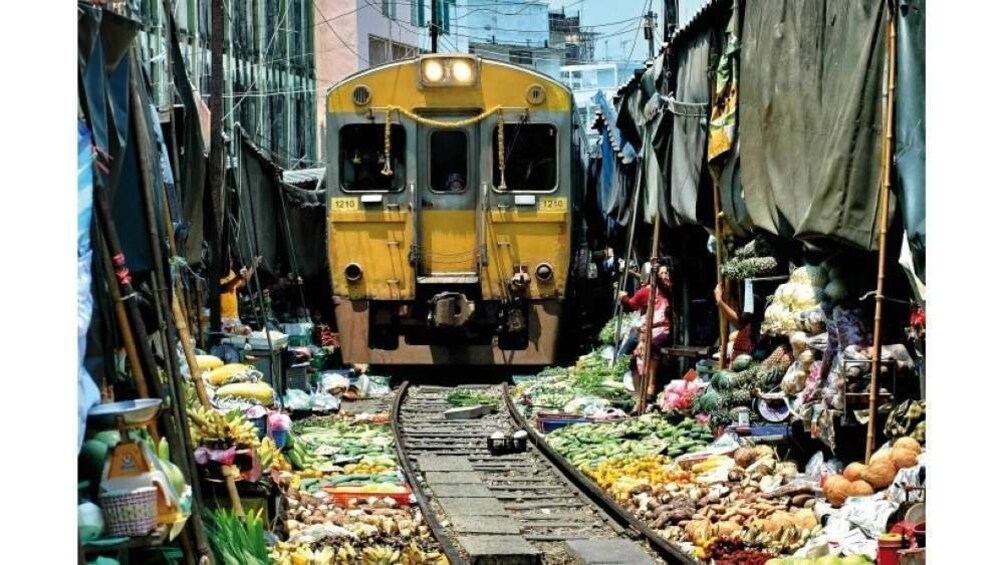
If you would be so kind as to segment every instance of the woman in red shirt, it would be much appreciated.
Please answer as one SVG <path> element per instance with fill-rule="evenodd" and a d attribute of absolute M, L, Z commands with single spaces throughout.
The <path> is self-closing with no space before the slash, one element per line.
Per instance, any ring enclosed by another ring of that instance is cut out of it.
<path fill-rule="evenodd" d="M 672 340 L 671 327 L 672 305 L 672 279 L 669 269 L 665 264 L 658 267 L 656 282 L 656 294 L 653 308 L 651 345 L 653 352 L 671 344 Z M 641 385 L 639 376 L 644 371 L 645 345 L 643 340 L 635 350 L 635 390 L 639 389 Z M 653 398 L 657 389 L 656 376 L 658 372 L 658 356 L 651 356 L 649 363 L 649 377 L 646 395 Z M 648 330 L 646 318 L 640 332 L 643 337 Z"/>

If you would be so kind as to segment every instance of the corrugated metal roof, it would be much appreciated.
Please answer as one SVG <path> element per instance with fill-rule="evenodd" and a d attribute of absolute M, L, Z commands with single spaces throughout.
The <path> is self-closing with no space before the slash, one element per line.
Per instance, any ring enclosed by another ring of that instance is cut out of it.
<path fill-rule="evenodd" d="M 320 168 L 316 168 L 292 170 L 283 171 L 282 176 L 282 182 L 290 184 L 296 184 L 311 183 L 315 184 L 324 179 L 326 170 L 325 166 Z"/>

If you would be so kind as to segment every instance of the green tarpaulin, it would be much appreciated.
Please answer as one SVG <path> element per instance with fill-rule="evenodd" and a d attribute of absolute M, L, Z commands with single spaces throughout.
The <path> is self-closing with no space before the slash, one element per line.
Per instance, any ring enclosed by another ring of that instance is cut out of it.
<path fill-rule="evenodd" d="M 886 55 L 883 1 L 825 2 L 814 0 L 747 2 L 742 26 L 739 95 L 739 130 L 744 198 L 752 222 L 758 227 L 783 236 L 821 243 L 827 240 L 870 250 L 876 249 L 876 215 L 881 172 L 882 104 L 883 67 Z"/>

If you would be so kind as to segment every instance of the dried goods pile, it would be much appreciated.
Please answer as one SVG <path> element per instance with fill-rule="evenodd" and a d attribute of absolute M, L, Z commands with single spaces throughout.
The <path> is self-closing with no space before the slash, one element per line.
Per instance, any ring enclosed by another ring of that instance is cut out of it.
<path fill-rule="evenodd" d="M 285 517 L 280 528 L 287 538 L 272 548 L 271 558 L 274 563 L 296 565 L 359 564 L 370 565 L 400 563 L 408 565 L 444 565 L 448 563 L 431 534 L 418 508 L 410 504 L 410 491 L 401 474 L 394 456 L 394 438 L 385 416 L 354 420 L 344 417 L 327 416 L 303 420 L 294 426 L 290 459 L 295 470 L 278 475 L 284 494 Z"/>

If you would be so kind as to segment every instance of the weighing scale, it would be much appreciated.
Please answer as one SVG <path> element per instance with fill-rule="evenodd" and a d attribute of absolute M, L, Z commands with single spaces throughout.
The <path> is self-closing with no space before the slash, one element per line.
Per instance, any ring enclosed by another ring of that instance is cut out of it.
<path fill-rule="evenodd" d="M 158 525 L 175 525 L 172 538 L 184 524 L 185 516 L 180 507 L 180 499 L 183 493 L 176 492 L 161 462 L 146 441 L 133 439 L 130 435 L 130 430 L 149 427 L 154 421 L 161 407 L 162 399 L 139 399 L 98 405 L 88 411 L 88 420 L 95 428 L 107 430 L 118 429 L 121 440 L 112 448 L 103 470 L 101 488 L 109 490 L 130 490 L 143 486 L 153 486 L 157 489 Z"/>

